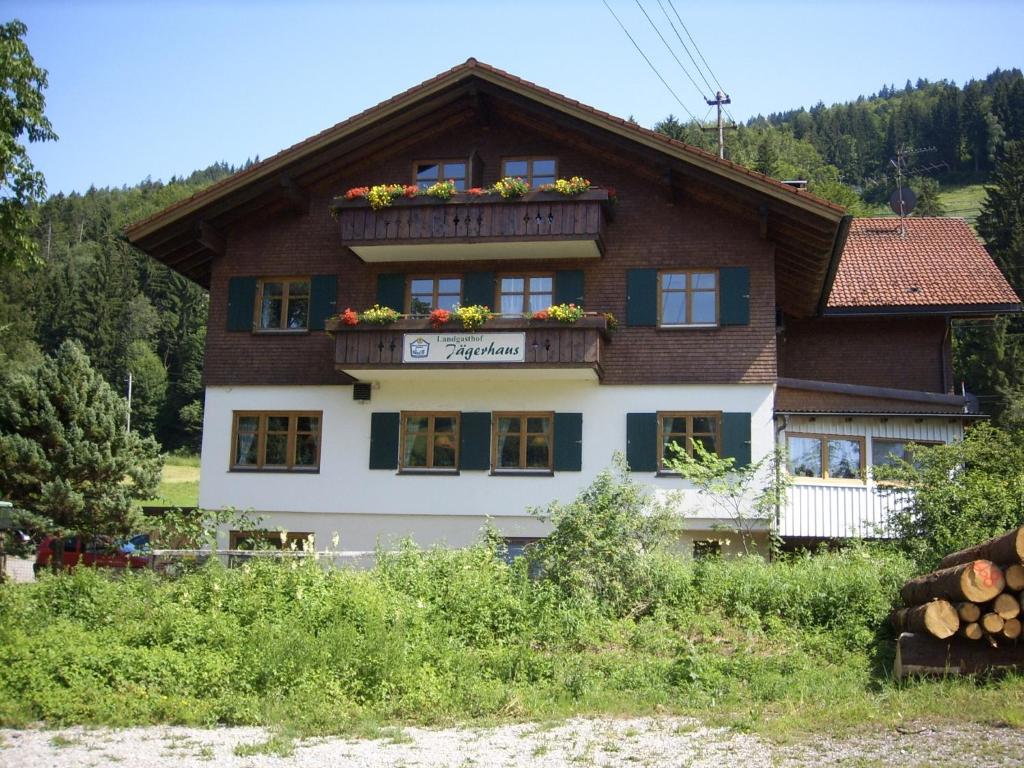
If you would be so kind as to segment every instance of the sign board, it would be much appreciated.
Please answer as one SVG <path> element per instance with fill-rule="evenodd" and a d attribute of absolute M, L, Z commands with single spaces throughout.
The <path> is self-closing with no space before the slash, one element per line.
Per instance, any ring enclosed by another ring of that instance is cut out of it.
<path fill-rule="evenodd" d="M 485 364 L 525 362 L 525 332 L 512 333 L 403 333 L 403 363 L 408 364 L 426 363 L 431 364 Z"/>

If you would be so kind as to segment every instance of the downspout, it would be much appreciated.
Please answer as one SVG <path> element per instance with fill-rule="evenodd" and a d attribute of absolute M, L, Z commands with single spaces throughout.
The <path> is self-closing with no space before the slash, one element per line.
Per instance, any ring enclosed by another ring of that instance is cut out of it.
<path fill-rule="evenodd" d="M 940 364 L 940 375 L 942 391 L 946 395 L 951 392 L 951 385 L 947 373 L 946 358 L 945 353 L 947 341 L 951 340 L 951 315 L 945 315 L 945 328 L 943 336 L 940 342 L 940 354 L 939 358 Z M 952 349 L 950 351 L 952 357 Z M 950 361 L 952 366 L 952 358 Z"/>
<path fill-rule="evenodd" d="M 776 421 L 775 436 L 775 452 L 774 469 L 776 489 L 781 488 L 782 478 L 782 468 L 778 459 L 782 454 L 782 450 L 780 446 L 780 436 L 788 428 L 788 417 L 784 414 L 777 414 L 775 417 Z M 782 500 L 777 493 L 775 504 L 775 531 L 777 535 L 781 525 L 781 508 Z M 769 554 L 773 554 L 770 550 Z"/>

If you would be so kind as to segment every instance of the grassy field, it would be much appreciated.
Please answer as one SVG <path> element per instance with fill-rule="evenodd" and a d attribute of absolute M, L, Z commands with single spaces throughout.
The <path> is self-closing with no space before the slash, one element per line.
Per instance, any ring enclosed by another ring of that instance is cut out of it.
<path fill-rule="evenodd" d="M 191 507 L 197 505 L 200 473 L 198 455 L 189 455 L 167 454 L 164 458 L 164 466 L 161 481 L 157 495 L 154 499 L 144 501 L 144 505 Z"/>
<path fill-rule="evenodd" d="M 944 187 L 940 193 L 939 199 L 946 211 L 946 215 L 965 219 L 974 226 L 976 220 L 986 196 L 984 184 L 967 184 L 969 185 Z"/>

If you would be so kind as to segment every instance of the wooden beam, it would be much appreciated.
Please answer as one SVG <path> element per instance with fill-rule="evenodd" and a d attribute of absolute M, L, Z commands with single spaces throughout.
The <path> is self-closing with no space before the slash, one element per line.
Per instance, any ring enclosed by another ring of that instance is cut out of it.
<path fill-rule="evenodd" d="M 226 243 L 223 234 L 215 227 L 207 221 L 201 220 L 197 223 L 196 230 L 196 238 L 199 244 L 210 251 L 219 256 L 224 254 L 226 250 Z"/>
<path fill-rule="evenodd" d="M 308 213 L 310 204 L 309 196 L 295 181 L 292 177 L 286 175 L 281 177 L 280 182 L 280 189 L 288 203 L 290 209 L 297 214 L 304 214 Z"/>
<path fill-rule="evenodd" d="M 472 87 L 469 91 L 469 95 L 471 99 L 474 111 L 476 115 L 478 127 L 483 130 L 490 129 L 492 122 L 492 111 L 489 97 L 483 93 L 476 87 Z"/>

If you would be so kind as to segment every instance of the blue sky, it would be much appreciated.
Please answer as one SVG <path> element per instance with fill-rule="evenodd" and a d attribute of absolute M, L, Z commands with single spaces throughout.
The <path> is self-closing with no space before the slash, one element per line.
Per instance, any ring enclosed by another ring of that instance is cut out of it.
<path fill-rule="evenodd" d="M 227 2 L 4 0 L 3 18 L 19 18 L 29 26 L 28 43 L 37 63 L 48 70 L 47 112 L 61 140 L 31 147 L 30 154 L 53 192 L 85 191 L 90 185 L 115 186 L 185 174 L 221 160 L 237 165 L 249 158 L 268 156 L 472 56 L 588 104 L 649 126 L 669 113 L 687 114 L 650 70 L 600 0 L 432 2 Z M 879 2 L 672 2 L 714 74 L 732 98 L 731 113 L 737 120 L 786 108 L 843 101 L 918 77 L 964 82 L 995 69 L 1024 66 L 1024 2 Z M 607 1 L 691 113 L 703 119 L 709 107 L 655 34 L 634 0 Z M 641 1 L 701 88 L 707 91 L 655 0 Z M 667 0 L 662 7 L 676 20 Z"/>

